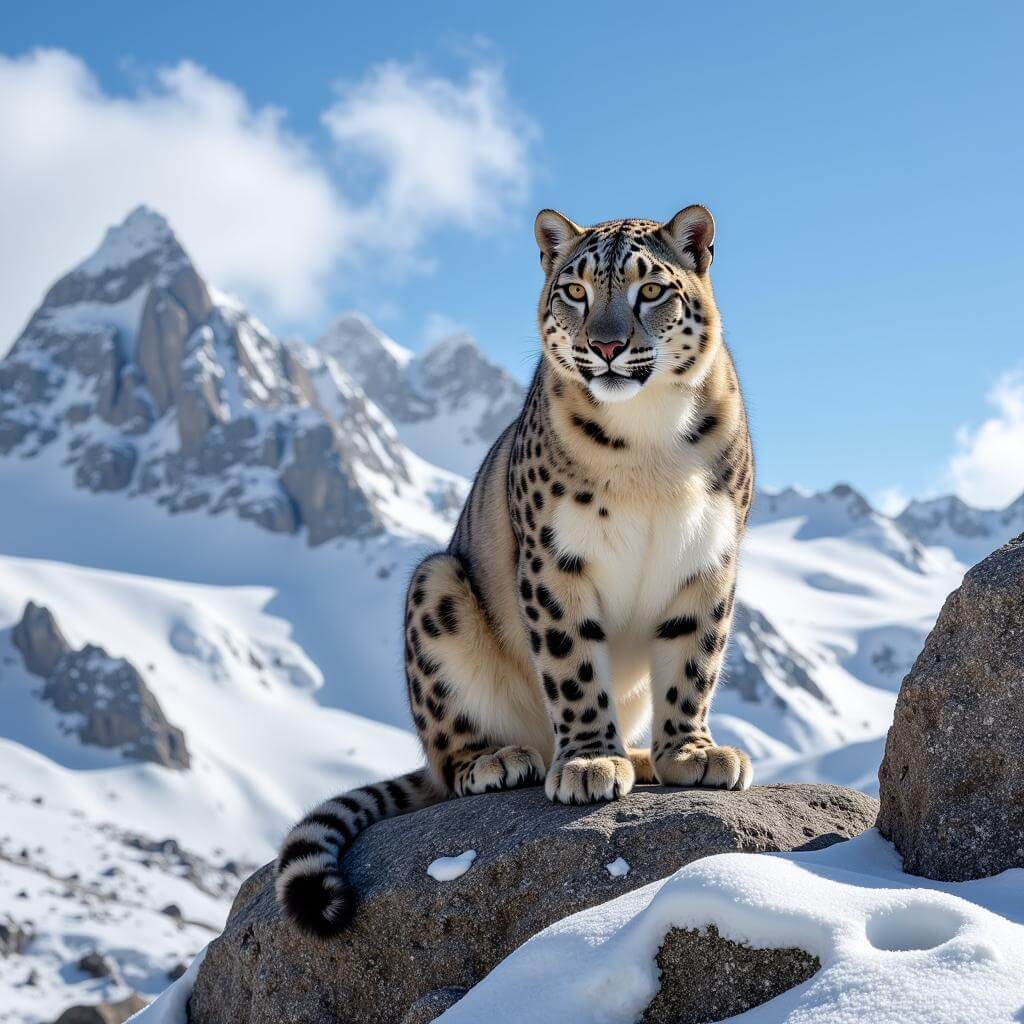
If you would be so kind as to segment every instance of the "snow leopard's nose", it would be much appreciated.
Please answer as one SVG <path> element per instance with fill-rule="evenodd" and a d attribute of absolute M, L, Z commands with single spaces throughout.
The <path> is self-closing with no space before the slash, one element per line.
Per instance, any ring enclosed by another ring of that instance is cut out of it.
<path fill-rule="evenodd" d="M 588 342 L 591 349 L 599 354 L 600 357 L 609 363 L 623 350 L 626 348 L 626 342 L 621 340 L 609 341 L 599 341 L 589 340 Z"/>

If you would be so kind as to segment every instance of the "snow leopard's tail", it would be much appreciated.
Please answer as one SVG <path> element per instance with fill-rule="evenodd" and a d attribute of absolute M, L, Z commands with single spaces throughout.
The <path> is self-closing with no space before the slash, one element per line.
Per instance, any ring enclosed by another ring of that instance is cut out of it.
<path fill-rule="evenodd" d="M 421 769 L 393 779 L 357 788 L 319 804 L 290 831 L 283 842 L 276 866 L 276 894 L 283 913 L 302 931 L 325 938 L 342 930 L 355 912 L 356 896 L 343 877 L 340 862 L 343 853 L 359 833 L 380 820 L 417 810 L 444 800 L 444 795 L 432 782 L 428 770 Z"/>

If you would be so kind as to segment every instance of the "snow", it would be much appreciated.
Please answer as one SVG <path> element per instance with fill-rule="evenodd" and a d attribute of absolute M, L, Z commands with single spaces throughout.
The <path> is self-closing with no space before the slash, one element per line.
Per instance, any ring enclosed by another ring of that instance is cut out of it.
<path fill-rule="evenodd" d="M 440 882 L 452 881 L 460 877 L 467 872 L 477 856 L 477 852 L 471 848 L 458 855 L 438 858 L 432 861 L 427 868 L 427 874 L 432 878 Z"/>
<path fill-rule="evenodd" d="M 620 856 L 611 862 L 605 865 L 606 869 L 611 876 L 617 878 L 624 877 L 629 873 L 631 865 L 625 859 Z"/>
<path fill-rule="evenodd" d="M 378 349 L 399 367 L 404 368 L 413 360 L 415 354 L 378 329 L 366 315 L 357 311 L 351 310 L 339 314 L 315 344 L 326 355 L 341 356 L 349 346 L 359 346 L 361 354 L 368 358 L 378 355 Z"/>
<path fill-rule="evenodd" d="M 292 636 L 289 623 L 266 609 L 275 595 L 268 587 L 195 584 L 34 559 L 0 556 L 0 915 L 30 926 L 35 936 L 25 955 L 0 960 L 0 1023 L 52 1021 L 68 1004 L 124 997 L 132 989 L 152 998 L 166 986 L 168 968 L 191 958 L 222 927 L 238 884 L 251 870 L 272 857 L 284 832 L 306 808 L 326 795 L 419 766 L 421 753 L 411 733 L 316 703 L 322 673 Z M 125 761 L 118 752 L 85 746 L 61 729 L 61 716 L 38 698 L 43 682 L 26 671 L 9 633 L 30 598 L 49 607 L 73 647 L 92 642 L 133 661 L 171 722 L 184 730 L 193 761 L 186 772 Z M 118 965 L 114 979 L 92 979 L 70 966 L 94 948 Z M 189 871 L 178 858 L 139 850 L 133 838 L 158 848 L 166 839 L 187 852 Z M 183 908 L 183 925 L 159 912 L 170 902 Z M 35 985 L 23 985 L 31 968 L 38 975 Z M 187 548 L 164 550 L 171 561 Z"/>
<path fill-rule="evenodd" d="M 154 1002 L 128 1019 L 143 1024 L 188 1024 L 188 1001 L 206 953 L 205 946 L 191 963 L 186 973 L 165 990 Z"/>
<path fill-rule="evenodd" d="M 120 225 L 109 228 L 100 246 L 94 253 L 75 268 L 79 272 L 92 276 L 100 276 L 107 272 L 127 265 L 145 254 L 175 243 L 173 233 L 163 216 L 141 204 L 133 210 Z"/>
<path fill-rule="evenodd" d="M 874 831 L 821 852 L 774 855 L 723 854 L 694 862 L 667 878 L 560 921 L 530 939 L 439 1019 L 444 1024 L 515 1021 L 523 991 L 531 992 L 531 1022 L 633 1024 L 661 985 L 655 956 L 670 928 L 704 929 L 713 923 L 726 939 L 762 948 L 800 947 L 820 959 L 821 969 L 807 982 L 733 1019 L 756 1024 L 847 1024 L 866 1020 L 878 1024 L 962 1024 L 968 1020 L 999 1024 L 1019 1021 L 1024 999 L 1024 869 L 968 883 L 934 883 L 902 874 L 893 848 Z"/>

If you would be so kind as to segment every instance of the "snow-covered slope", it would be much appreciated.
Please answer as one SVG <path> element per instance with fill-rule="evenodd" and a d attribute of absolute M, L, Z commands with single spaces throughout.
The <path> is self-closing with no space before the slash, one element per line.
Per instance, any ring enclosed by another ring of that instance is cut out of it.
<path fill-rule="evenodd" d="M 427 461 L 471 479 L 491 444 L 519 412 L 524 395 L 522 387 L 502 368 L 488 359 L 471 336 L 461 333 L 441 340 L 417 356 L 400 346 L 359 313 L 342 314 L 316 342 L 317 349 L 337 360 L 371 399 L 391 417 L 404 444 Z"/>
<path fill-rule="evenodd" d="M 52 1021 L 69 1002 L 119 997 L 131 989 L 152 997 L 168 983 L 167 970 L 190 957 L 221 927 L 238 884 L 250 868 L 269 859 L 286 827 L 310 804 L 327 793 L 418 764 L 418 747 L 409 733 L 318 704 L 314 696 L 324 683 L 319 669 L 293 640 L 289 623 L 265 610 L 273 592 L 266 588 L 200 585 L 5 556 L 0 557 L 0 921 L 9 920 L 32 937 L 23 955 L 0 960 L 0 1021 Z M 11 641 L 11 629 L 29 598 L 48 606 L 74 647 L 90 641 L 132 659 L 171 720 L 183 729 L 192 757 L 187 772 L 125 761 L 119 753 L 84 745 L 62 728 L 62 716 L 40 700 L 41 679 L 28 673 Z M 74 967 L 80 957 L 96 950 L 116 966 L 113 976 L 96 979 Z M 161 912 L 172 903 L 181 915 Z"/>

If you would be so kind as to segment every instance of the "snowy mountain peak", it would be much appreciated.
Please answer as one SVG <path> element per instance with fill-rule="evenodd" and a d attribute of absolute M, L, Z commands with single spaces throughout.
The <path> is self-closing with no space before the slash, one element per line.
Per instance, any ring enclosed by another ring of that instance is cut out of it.
<path fill-rule="evenodd" d="M 884 553 L 915 570 L 922 569 L 928 557 L 916 538 L 907 533 L 900 524 L 874 509 L 865 497 L 848 484 L 840 483 L 829 490 L 810 494 L 791 487 L 778 492 L 759 491 L 755 499 L 750 521 L 752 526 L 791 522 L 795 524 L 793 538 L 799 540 L 814 540 L 824 538 L 843 538 Z"/>
<path fill-rule="evenodd" d="M 120 311 L 121 316 L 139 316 L 145 289 L 154 286 L 175 290 L 186 305 L 194 306 L 197 315 L 204 315 L 209 304 L 206 290 L 186 253 L 163 216 L 141 205 L 131 212 L 120 224 L 108 229 L 103 240 L 96 250 L 53 285 L 27 328 L 26 333 L 56 311 L 98 302 L 109 308 L 115 304 L 135 301 L 131 308 Z M 77 321 L 89 318 L 90 308 L 86 307 L 74 311 Z"/>
<path fill-rule="evenodd" d="M 456 358 L 486 361 L 475 338 L 467 332 L 460 331 L 439 339 L 426 348 L 420 356 L 421 362 L 432 364 L 449 364 Z"/>
<path fill-rule="evenodd" d="M 851 526 L 879 515 L 862 495 L 848 484 L 838 483 L 831 490 L 809 493 L 790 486 L 777 492 L 763 490 L 758 492 L 753 515 L 757 522 L 765 522 L 804 516 L 815 524 L 815 528 L 826 531 L 844 531 Z"/>
<path fill-rule="evenodd" d="M 82 489 L 149 495 L 173 512 L 203 509 L 215 514 L 229 511 L 275 532 L 304 533 L 312 545 L 337 537 L 369 537 L 389 530 L 440 539 L 446 536 L 464 484 L 450 474 L 425 464 L 404 447 L 389 421 L 334 359 L 306 345 L 285 345 L 235 301 L 224 302 L 197 273 L 164 217 L 142 206 L 109 232 L 95 253 L 56 283 L 0 366 L 0 455 L 39 456 L 53 448 Z M 366 319 L 351 315 L 336 323 L 339 332 L 378 346 L 373 362 L 382 363 L 380 338 Z M 403 351 L 389 340 L 391 358 Z"/>
<path fill-rule="evenodd" d="M 155 255 L 177 259 L 185 255 L 168 222 L 162 215 L 144 205 L 140 205 L 130 212 L 122 223 L 108 229 L 100 245 L 95 252 L 75 268 L 76 272 L 97 276 L 115 268 L 124 267 L 146 256 Z"/>
<path fill-rule="evenodd" d="M 523 401 L 523 388 L 501 367 L 489 359 L 470 335 L 461 333 L 442 339 L 417 356 L 396 343 L 360 313 L 347 313 L 340 316 L 316 342 L 317 349 L 333 358 L 394 423 L 404 444 L 429 461 L 468 478 L 473 476 L 492 442 L 517 414 Z"/>
<path fill-rule="evenodd" d="M 415 356 L 411 351 L 402 346 L 376 327 L 366 315 L 357 311 L 345 311 L 337 317 L 315 344 L 320 351 L 335 358 L 344 366 L 353 361 L 370 361 L 381 358 L 400 367 L 406 367 Z"/>
<path fill-rule="evenodd" d="M 1024 530 L 1024 493 L 1003 509 L 979 509 L 971 506 L 954 494 L 932 499 L 911 501 L 896 520 L 900 527 L 923 544 L 948 547 L 963 563 L 972 564 L 1010 537 Z"/>

